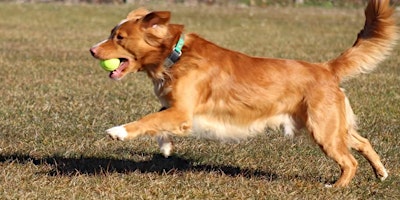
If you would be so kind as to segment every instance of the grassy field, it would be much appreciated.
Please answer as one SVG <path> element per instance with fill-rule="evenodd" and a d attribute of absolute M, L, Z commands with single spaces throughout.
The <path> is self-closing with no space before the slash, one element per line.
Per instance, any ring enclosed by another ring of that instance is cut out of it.
<path fill-rule="evenodd" d="M 327 189 L 322 186 L 337 179 L 340 171 L 337 165 L 325 156 L 313 142 L 305 135 L 292 140 L 284 138 L 282 133 L 273 130 L 250 140 L 232 144 L 189 138 L 176 138 L 176 150 L 172 157 L 165 159 L 159 153 L 156 142 L 149 137 L 127 142 L 112 141 L 103 135 L 105 129 L 137 119 L 146 114 L 157 111 L 160 107 L 153 94 L 151 83 L 144 74 L 130 75 L 121 82 L 111 81 L 89 53 L 89 47 L 107 37 L 111 30 L 135 5 L 72 5 L 50 4 L 0 4 L 0 199 L 400 199 L 400 65 L 399 46 L 393 53 L 375 72 L 351 80 L 343 84 L 359 119 L 360 132 L 369 139 L 382 158 L 389 171 L 389 178 L 384 182 L 377 181 L 368 163 L 356 153 L 359 164 L 358 174 L 347 189 Z M 253 55 L 322 61 L 332 58 L 351 45 L 364 22 L 362 9 L 315 8 L 311 7 L 291 8 L 270 7 L 261 9 L 251 8 L 168 7 L 151 5 L 151 9 L 168 9 L 174 11 L 173 22 L 185 24 L 187 32 L 195 32 L 223 46 Z"/>

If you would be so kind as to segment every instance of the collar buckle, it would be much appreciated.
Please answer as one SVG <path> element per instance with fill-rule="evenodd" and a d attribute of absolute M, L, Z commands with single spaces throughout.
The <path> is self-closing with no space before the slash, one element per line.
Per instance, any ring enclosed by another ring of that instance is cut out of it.
<path fill-rule="evenodd" d="M 169 68 L 177 62 L 182 54 L 182 52 L 181 50 L 184 44 L 184 35 L 182 34 L 179 39 L 177 43 L 173 49 L 171 53 L 165 60 L 163 65 L 165 66 L 163 67 Z"/>

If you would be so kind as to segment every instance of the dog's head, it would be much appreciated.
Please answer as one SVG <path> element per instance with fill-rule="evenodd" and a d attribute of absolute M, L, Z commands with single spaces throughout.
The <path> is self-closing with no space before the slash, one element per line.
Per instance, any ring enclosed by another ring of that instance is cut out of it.
<path fill-rule="evenodd" d="M 118 68 L 110 73 L 110 78 L 118 80 L 120 79 L 130 72 L 135 72 L 145 70 L 146 67 L 157 66 L 162 62 L 164 54 L 167 48 L 170 48 L 168 41 L 171 40 L 172 35 L 169 30 L 168 26 L 170 18 L 170 12 L 165 11 L 151 12 L 143 8 L 139 8 L 129 13 L 126 19 L 122 20 L 118 25 L 113 28 L 109 37 L 105 40 L 97 44 L 90 48 L 91 55 L 97 59 L 104 60 L 114 58 L 119 58 L 121 62 Z"/>

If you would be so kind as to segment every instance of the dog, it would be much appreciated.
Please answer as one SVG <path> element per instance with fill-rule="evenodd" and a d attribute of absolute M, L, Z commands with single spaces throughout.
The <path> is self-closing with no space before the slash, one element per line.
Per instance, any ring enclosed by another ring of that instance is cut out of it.
<path fill-rule="evenodd" d="M 395 44 L 398 37 L 398 32 L 393 15 L 393 9 L 387 0 L 370 0 L 365 10 L 365 24 L 353 45 L 336 58 L 323 63 L 312 63 L 296 60 L 253 57 L 221 47 L 193 33 L 185 33 L 183 25 L 170 23 L 171 12 L 165 11 L 150 11 L 140 8 L 130 12 L 126 18 L 113 28 L 108 38 L 89 49 L 93 57 L 101 60 L 119 58 L 121 62 L 118 68 L 108 74 L 111 79 L 120 80 L 129 73 L 145 72 L 154 84 L 154 91 L 163 108 L 160 112 L 150 114 L 137 121 L 114 127 L 106 131 L 112 139 L 125 140 L 147 135 L 156 137 L 163 155 L 167 157 L 171 154 L 173 145 L 172 136 L 195 136 L 223 140 L 241 140 L 265 132 L 265 128 L 275 128 L 283 126 L 286 135 L 292 135 L 301 129 L 305 129 L 326 155 L 336 161 L 341 170 L 341 176 L 332 186 L 341 187 L 347 186 L 355 175 L 358 163 L 349 150 L 354 149 L 361 153 L 370 163 L 377 177 L 383 181 L 388 175 L 387 171 L 368 140 L 357 133 L 355 116 L 344 92 L 339 86 L 342 81 L 360 74 L 370 72 L 389 55 Z"/>

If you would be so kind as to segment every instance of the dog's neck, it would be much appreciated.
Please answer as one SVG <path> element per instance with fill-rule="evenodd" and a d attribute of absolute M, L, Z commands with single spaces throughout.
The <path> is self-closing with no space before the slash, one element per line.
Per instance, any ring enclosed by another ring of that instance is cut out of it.
<path fill-rule="evenodd" d="M 161 80 L 165 81 L 168 77 L 170 73 L 171 68 L 173 68 L 174 64 L 177 63 L 182 53 L 182 49 L 184 44 L 185 44 L 183 30 L 183 25 L 171 24 L 168 25 L 169 39 L 164 40 L 158 53 L 153 54 L 149 60 L 148 64 L 143 67 L 143 69 L 153 81 L 157 81 Z M 156 59 L 153 60 L 154 57 L 163 58 L 162 60 Z"/>
<path fill-rule="evenodd" d="M 166 68 L 171 68 L 179 59 L 182 53 L 182 51 L 181 51 L 184 44 L 184 34 L 181 34 L 181 35 L 178 41 L 175 45 L 172 51 L 168 57 L 164 60 L 163 66 Z"/>

